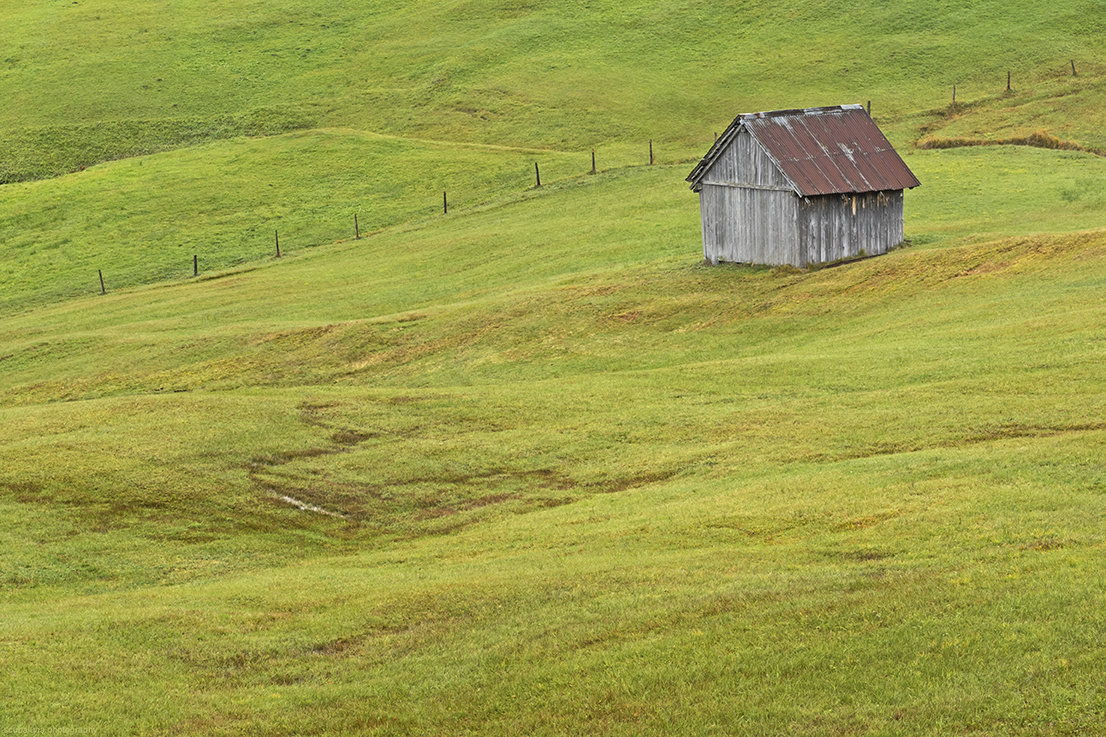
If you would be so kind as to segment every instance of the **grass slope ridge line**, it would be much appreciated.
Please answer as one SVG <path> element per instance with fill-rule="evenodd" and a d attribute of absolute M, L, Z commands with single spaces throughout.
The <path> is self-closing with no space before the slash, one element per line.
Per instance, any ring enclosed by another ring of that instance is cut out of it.
<path fill-rule="evenodd" d="M 930 137 L 922 139 L 915 144 L 916 148 L 927 150 L 982 146 L 1026 146 L 1054 150 L 1074 151 L 1102 156 L 1106 156 L 1106 150 L 1094 147 L 1087 147 L 1075 142 L 1062 140 L 1044 131 L 1037 131 L 1029 135 L 1006 138 L 988 139 L 965 137 Z"/>
<path fill-rule="evenodd" d="M 7 132 L 0 143 L 0 184 L 33 181 L 71 173 L 105 162 L 148 155 L 229 138 L 272 136 L 312 127 L 314 120 L 301 110 L 293 108 L 272 109 L 264 108 L 241 113 L 201 117 L 121 120 L 25 128 Z"/>

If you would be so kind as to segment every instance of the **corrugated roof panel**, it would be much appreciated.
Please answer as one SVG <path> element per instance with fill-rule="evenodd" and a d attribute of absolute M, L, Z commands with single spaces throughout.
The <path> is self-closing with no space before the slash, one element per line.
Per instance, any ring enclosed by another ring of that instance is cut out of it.
<path fill-rule="evenodd" d="M 838 107 L 777 111 L 739 116 L 725 133 L 744 126 L 794 184 L 799 195 L 808 196 L 839 193 L 896 190 L 918 187 L 919 182 L 861 106 L 851 105 Z M 724 134 L 687 178 L 695 187 L 732 136 Z"/>

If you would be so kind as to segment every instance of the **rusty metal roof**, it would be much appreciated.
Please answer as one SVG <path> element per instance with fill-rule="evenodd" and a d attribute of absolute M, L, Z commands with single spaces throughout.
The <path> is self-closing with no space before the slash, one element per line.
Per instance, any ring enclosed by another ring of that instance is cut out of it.
<path fill-rule="evenodd" d="M 803 196 L 907 189 L 919 186 L 919 182 L 860 104 L 839 106 L 777 111 L 739 115 L 686 179 L 698 190 L 703 177 L 732 140 L 744 129 L 761 145 L 791 183 L 796 194 Z"/>

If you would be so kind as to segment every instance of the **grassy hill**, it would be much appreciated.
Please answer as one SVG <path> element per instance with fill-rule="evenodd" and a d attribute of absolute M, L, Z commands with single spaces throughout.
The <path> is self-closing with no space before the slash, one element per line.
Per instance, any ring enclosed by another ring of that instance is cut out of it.
<path fill-rule="evenodd" d="M 1065 137 L 1102 147 L 1101 6 L 1084 0 L 1046 4 L 981 2 L 968 7 L 912 1 L 885 5 L 864 0 L 817 3 L 749 2 L 738 8 L 718 0 L 667 3 L 597 1 L 541 4 L 518 0 L 423 1 L 397 9 L 390 3 L 330 0 L 305 5 L 284 1 L 222 7 L 154 1 L 139 9 L 113 2 L 0 3 L 0 99 L 0 183 L 75 171 L 103 160 L 176 148 L 199 141 L 320 127 L 338 127 L 406 137 L 581 152 L 613 141 L 643 147 L 651 138 L 668 161 L 696 156 L 737 112 L 872 101 L 875 116 L 888 119 L 946 107 L 956 84 L 960 103 L 997 99 L 1015 114 L 985 117 L 989 129 L 1054 127 Z M 1005 96 L 1007 71 L 1013 76 L 1013 92 Z"/>
<path fill-rule="evenodd" d="M 823 4 L 559 4 L 554 8 L 519 2 L 204 6 L 55 3 L 33 9 L 0 3 L 0 88 L 8 104 L 0 114 L 0 291 L 0 729 L 146 734 L 1088 734 L 1104 723 L 1103 494 L 1102 290 L 1106 283 L 1105 160 L 1097 155 L 1102 88 L 1095 3 L 886 6 L 861 1 Z M 701 264 L 697 202 L 682 178 L 737 111 L 866 100 L 924 186 L 907 194 L 907 246 L 880 258 L 806 271 Z M 981 143 L 1040 131 L 1086 151 L 1004 146 L 914 149 L 913 141 Z"/>

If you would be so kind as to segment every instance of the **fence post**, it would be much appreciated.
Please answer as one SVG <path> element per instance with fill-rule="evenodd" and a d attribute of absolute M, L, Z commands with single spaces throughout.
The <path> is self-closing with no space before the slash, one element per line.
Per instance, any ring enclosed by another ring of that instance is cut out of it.
<path fill-rule="evenodd" d="M 275 243 L 276 247 L 276 257 L 281 257 L 279 242 L 279 234 L 278 230 L 274 230 Z"/>
<path fill-rule="evenodd" d="M 538 167 L 538 162 L 535 162 L 534 166 L 535 170 L 536 183 L 536 187 L 540 187 L 541 185 L 539 168 Z"/>
<path fill-rule="evenodd" d="M 446 191 L 443 191 L 443 214 L 448 214 L 448 208 L 447 195 Z"/>
<path fill-rule="evenodd" d="M 653 143 L 651 139 L 649 142 L 649 164 L 652 165 L 654 164 L 654 160 Z"/>
<path fill-rule="evenodd" d="M 595 155 L 595 151 L 593 148 L 591 151 L 591 169 L 590 173 L 595 175 L 596 171 Z"/>
<path fill-rule="evenodd" d="M 106 289 L 104 284 L 104 280 L 102 274 L 102 270 L 98 269 L 98 273 L 101 286 L 101 293 L 106 295 Z"/>
<path fill-rule="evenodd" d="M 1074 65 L 1074 60 L 1071 60 L 1072 75 L 1075 76 L 1077 75 L 1076 70 L 1075 63 Z"/>
<path fill-rule="evenodd" d="M 193 259 L 194 276 L 198 276 L 198 256 L 194 254 Z"/>
<path fill-rule="evenodd" d="M 359 228 L 357 215 L 355 213 L 354 217 L 355 227 L 355 239 L 359 239 Z"/>

